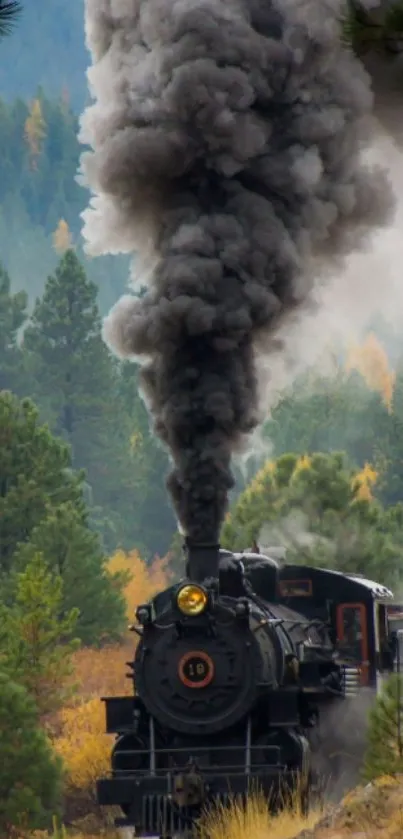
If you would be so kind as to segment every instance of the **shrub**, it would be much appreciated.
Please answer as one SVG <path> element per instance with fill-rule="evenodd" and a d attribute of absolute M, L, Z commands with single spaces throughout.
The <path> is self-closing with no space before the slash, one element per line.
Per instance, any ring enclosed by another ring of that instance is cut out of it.
<path fill-rule="evenodd" d="M 403 680 L 401 675 L 396 673 L 391 675 L 384 685 L 383 690 L 377 697 L 369 716 L 368 745 L 364 761 L 363 775 L 365 780 L 370 781 L 375 778 L 384 775 L 390 775 L 403 772 Z"/>

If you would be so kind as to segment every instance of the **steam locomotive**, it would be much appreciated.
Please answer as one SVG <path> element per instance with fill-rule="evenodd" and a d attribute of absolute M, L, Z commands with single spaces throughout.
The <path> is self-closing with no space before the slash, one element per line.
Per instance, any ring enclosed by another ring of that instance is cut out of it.
<path fill-rule="evenodd" d="M 133 826 L 137 835 L 166 837 L 185 832 L 208 802 L 244 795 L 257 786 L 275 806 L 280 794 L 298 784 L 305 807 L 314 781 L 315 754 L 321 744 L 321 729 L 337 707 L 345 713 L 347 702 L 365 688 L 375 692 L 395 666 L 396 646 L 388 615 L 394 596 L 389 589 L 358 575 L 287 563 L 273 555 L 263 555 L 257 546 L 242 553 L 233 553 L 214 546 L 187 546 L 186 577 L 137 609 L 137 625 L 131 628 L 140 636 L 133 662 L 128 663 L 136 695 L 105 698 L 107 732 L 117 735 L 111 756 L 111 775 L 97 782 L 98 804 L 107 806 L 118 805 L 124 817 L 116 819 L 117 826 Z"/>

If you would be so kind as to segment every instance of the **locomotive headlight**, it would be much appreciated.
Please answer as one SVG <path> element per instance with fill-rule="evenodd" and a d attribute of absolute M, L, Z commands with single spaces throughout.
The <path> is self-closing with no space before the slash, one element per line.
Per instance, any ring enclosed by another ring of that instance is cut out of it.
<path fill-rule="evenodd" d="M 189 584 L 182 587 L 177 595 L 177 605 L 182 613 L 188 616 L 196 616 L 202 613 L 205 609 L 207 605 L 208 599 L 207 595 L 203 588 L 193 584 Z"/>

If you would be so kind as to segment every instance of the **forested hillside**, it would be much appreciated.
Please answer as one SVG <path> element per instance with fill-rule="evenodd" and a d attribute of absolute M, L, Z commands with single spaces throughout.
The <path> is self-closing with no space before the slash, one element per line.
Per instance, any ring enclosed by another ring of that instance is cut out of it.
<path fill-rule="evenodd" d="M 72 0 L 68 3 L 63 0 L 41 0 L 37 2 L 24 2 L 23 10 L 18 22 L 18 50 L 12 38 L 3 41 L 0 65 L 0 94 L 10 102 L 17 97 L 28 99 L 34 98 L 38 86 L 42 86 L 50 96 L 57 97 L 64 91 L 76 113 L 81 110 L 87 97 L 87 92 L 85 72 L 88 65 L 88 56 L 85 46 L 83 22 L 84 8 L 84 0 Z"/>
<path fill-rule="evenodd" d="M 27 290 L 30 306 L 42 292 L 47 275 L 54 270 L 60 250 L 70 243 L 75 245 L 84 260 L 89 275 L 99 287 L 99 302 L 103 313 L 113 304 L 124 288 L 128 277 L 128 260 L 121 258 L 85 259 L 81 249 L 81 225 L 80 214 L 86 203 L 86 194 L 76 181 L 80 150 L 77 138 L 78 121 L 64 95 L 50 100 L 40 89 L 34 99 L 26 101 L 19 98 L 9 104 L 0 98 L 0 252 L 4 266 L 9 270 L 14 288 Z"/>
<path fill-rule="evenodd" d="M 165 489 L 168 459 L 153 437 L 144 405 L 138 394 L 135 369 L 112 358 L 101 341 L 101 319 L 126 286 L 129 260 L 121 258 L 86 259 L 82 250 L 80 214 L 87 202 L 86 192 L 75 182 L 80 151 L 77 139 L 78 113 L 84 101 L 86 56 L 84 46 L 82 1 L 66 6 L 45 1 L 39 9 L 25 3 L 14 36 L 3 40 L 0 67 L 0 242 L 1 272 L 0 317 L 3 324 L 0 386 L 33 399 L 52 431 L 70 444 L 73 468 L 84 469 L 91 522 L 109 551 L 119 545 L 138 548 L 149 556 L 168 549 L 176 527 Z M 246 471 L 238 469 L 234 500 L 269 452 L 271 460 L 290 451 L 300 455 L 344 450 L 352 469 L 359 470 L 369 463 L 377 475 L 374 496 L 387 505 L 403 501 L 401 425 L 403 418 L 403 378 L 400 335 L 379 320 L 363 342 L 357 336 L 357 347 L 336 347 L 338 368 L 328 380 L 311 371 L 297 381 L 275 409 L 264 430 L 264 443 Z M 355 24 L 351 31 L 361 49 L 367 28 Z M 64 354 L 64 347 L 74 347 L 74 353 Z"/>
<path fill-rule="evenodd" d="M 85 469 L 85 485 L 93 524 L 110 550 L 119 545 L 130 547 L 134 545 L 150 554 L 167 551 L 174 528 L 173 517 L 164 490 L 164 476 L 167 470 L 166 455 L 151 436 L 145 407 L 137 392 L 135 368 L 130 364 L 119 364 L 109 353 L 102 339 L 96 287 L 87 277 L 74 251 L 67 250 L 53 274 L 47 280 L 42 298 L 37 301 L 29 319 L 25 292 L 12 293 L 8 274 L 3 270 L 0 276 L 0 308 L 1 338 L 0 389 L 9 390 L 20 396 L 33 398 L 39 408 L 41 417 L 57 435 L 70 445 L 72 468 Z M 22 343 L 18 338 L 21 328 L 23 332 Z"/>

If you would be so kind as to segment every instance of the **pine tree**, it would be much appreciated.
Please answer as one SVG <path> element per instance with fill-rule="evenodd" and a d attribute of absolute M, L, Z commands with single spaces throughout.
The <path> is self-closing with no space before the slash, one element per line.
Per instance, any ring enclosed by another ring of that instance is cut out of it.
<path fill-rule="evenodd" d="M 50 572 L 42 556 L 32 551 L 32 559 L 28 562 L 24 571 L 18 574 L 15 596 L 15 602 L 11 608 L 5 609 L 2 616 L 3 654 L 4 666 L 11 672 L 13 679 L 25 687 L 34 700 L 41 716 L 56 710 L 60 707 L 67 696 L 65 684 L 71 673 L 71 653 L 78 647 L 73 635 L 79 612 L 78 608 L 73 608 L 69 611 L 62 611 L 63 589 L 62 578 Z"/>
<path fill-rule="evenodd" d="M 403 679 L 401 674 L 393 674 L 386 682 L 381 693 L 377 696 L 374 706 L 371 710 L 369 716 L 368 745 L 364 763 L 363 775 L 366 780 L 370 781 L 379 776 L 403 772 Z"/>
<path fill-rule="evenodd" d="M 396 370 L 396 379 L 393 400 L 393 412 L 385 429 L 382 444 L 382 449 L 386 465 L 381 494 L 382 499 L 386 505 L 396 504 L 396 502 L 403 502 L 403 365 L 400 360 Z M 375 427 L 374 432 L 379 434 L 378 428 Z"/>
<path fill-rule="evenodd" d="M 383 448 L 388 429 L 394 421 L 381 393 L 371 391 L 361 374 L 353 368 L 348 372 L 342 369 L 334 376 L 329 377 L 316 375 L 312 372 L 299 378 L 291 391 L 277 405 L 265 429 L 265 435 L 268 441 L 267 448 L 272 450 L 275 457 L 290 451 L 301 453 L 320 451 L 327 452 L 344 450 L 361 467 L 366 461 L 373 462 Z"/>
<path fill-rule="evenodd" d="M 61 762 L 54 754 L 44 731 L 39 727 L 36 706 L 23 687 L 12 681 L 8 674 L 0 671 L 0 722 L 1 744 L 0 781 L 0 839 L 7 839 L 14 835 L 21 835 L 29 830 L 45 829 L 51 826 L 53 816 L 58 814 L 61 798 Z"/>
<path fill-rule="evenodd" d="M 115 383 L 117 366 L 102 339 L 101 322 L 97 304 L 97 290 L 95 284 L 88 281 L 82 266 L 73 250 L 68 250 L 63 256 L 54 275 L 48 279 L 42 299 L 37 301 L 30 324 L 24 334 L 24 347 L 27 353 L 28 365 L 35 379 L 35 396 L 54 432 L 68 441 L 71 447 L 73 466 L 85 469 L 93 506 L 102 509 L 112 520 L 114 532 L 102 529 L 109 548 L 128 535 L 133 512 L 131 504 L 132 478 L 129 457 L 129 434 L 125 416 Z"/>
<path fill-rule="evenodd" d="M 116 637 L 122 629 L 125 609 L 119 581 L 108 576 L 104 570 L 104 560 L 98 538 L 89 528 L 87 512 L 83 497 L 83 475 L 72 471 L 68 446 L 62 441 L 52 436 L 48 428 L 39 423 L 38 411 L 30 400 L 21 401 L 4 391 L 0 396 L 0 569 L 2 599 L 9 603 L 15 598 L 16 573 L 24 570 L 36 551 L 41 553 L 50 571 L 61 576 L 64 588 L 60 618 L 76 607 L 81 611 L 76 629 L 79 636 L 94 643 L 106 635 Z"/>
<path fill-rule="evenodd" d="M 24 390 L 23 363 L 23 357 L 18 341 L 18 333 L 27 318 L 27 296 L 25 292 L 21 291 L 15 294 L 11 294 L 11 285 L 9 276 L 0 262 L 0 390 L 11 390 L 19 394 Z"/>
<path fill-rule="evenodd" d="M 356 472 L 343 453 L 326 454 L 319 452 L 308 457 L 286 454 L 275 460 L 268 460 L 241 494 L 227 518 L 222 529 L 222 544 L 233 550 L 243 549 L 255 539 L 263 538 L 286 547 L 289 561 L 361 573 L 394 586 L 399 578 L 403 551 L 401 523 L 402 516 L 398 508 L 385 509 L 367 494 L 362 498 L 362 472 Z"/>
<path fill-rule="evenodd" d="M 391 3 L 369 5 L 362 0 L 348 0 L 345 9 L 345 17 L 343 29 L 345 38 L 359 56 L 364 59 L 367 54 L 375 50 L 380 55 L 384 54 L 391 62 L 399 53 L 398 45 L 400 41 L 403 24 L 403 6 L 401 0 L 395 0 Z"/>
<path fill-rule="evenodd" d="M 19 400 L 12 394 L 5 391 L 0 394 L 0 574 L 8 574 L 12 567 L 14 554 L 19 544 L 29 541 L 32 530 L 54 508 L 69 500 L 84 518 L 85 508 L 82 495 L 82 476 L 69 471 L 71 464 L 69 450 L 66 444 L 52 436 L 47 426 L 40 424 L 38 410 L 30 400 Z"/>
<path fill-rule="evenodd" d="M 125 601 L 122 594 L 119 575 L 109 573 L 107 567 L 107 558 L 101 553 L 97 536 L 86 527 L 80 514 L 71 503 L 65 503 L 56 509 L 33 530 L 28 544 L 22 547 L 15 557 L 15 565 L 24 567 L 33 552 L 39 552 L 45 561 L 47 568 L 54 574 L 60 577 L 63 586 L 59 609 L 61 619 L 76 609 L 78 614 L 75 626 L 75 634 L 85 645 L 96 644 L 101 642 L 118 640 L 125 628 Z"/>
<path fill-rule="evenodd" d="M 15 22 L 21 11 L 21 3 L 16 0 L 0 0 L 0 37 L 2 37 L 9 34 Z"/>

